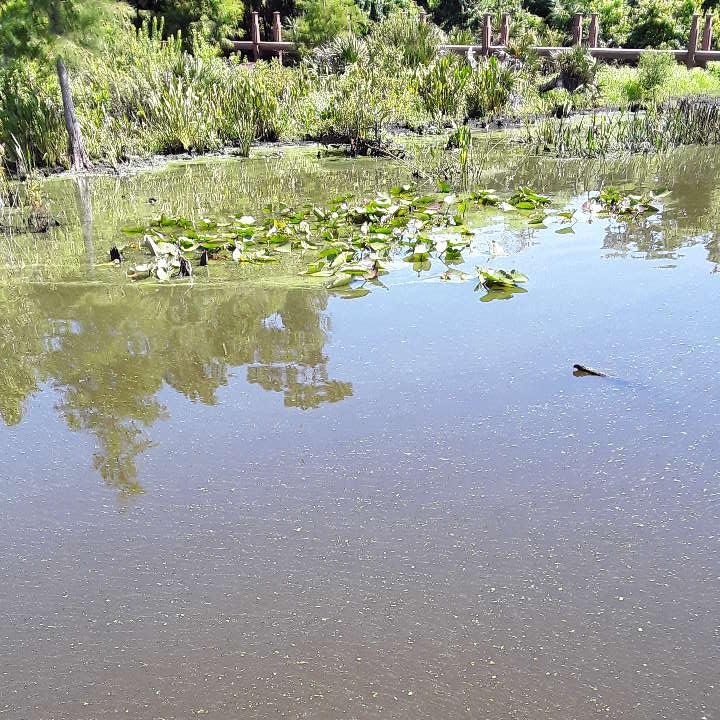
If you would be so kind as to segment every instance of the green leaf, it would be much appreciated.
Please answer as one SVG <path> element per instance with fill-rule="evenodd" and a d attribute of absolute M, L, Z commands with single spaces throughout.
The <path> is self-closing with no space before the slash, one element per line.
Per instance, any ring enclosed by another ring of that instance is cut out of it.
<path fill-rule="evenodd" d="M 346 273 L 338 273 L 326 287 L 329 289 L 332 289 L 346 286 L 350 284 L 353 279 L 353 275 Z"/>

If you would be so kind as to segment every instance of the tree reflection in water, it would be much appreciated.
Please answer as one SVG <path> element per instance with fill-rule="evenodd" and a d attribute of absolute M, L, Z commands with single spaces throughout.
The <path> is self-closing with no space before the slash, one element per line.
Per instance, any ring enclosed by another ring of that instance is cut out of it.
<path fill-rule="evenodd" d="M 20 422 L 27 398 L 38 390 L 38 381 L 50 383 L 61 395 L 57 408 L 71 429 L 93 433 L 98 446 L 92 462 L 104 481 L 126 495 L 141 492 L 136 465 L 137 458 L 151 446 L 148 430 L 168 414 L 156 396 L 165 384 L 191 400 L 210 405 L 217 403 L 217 389 L 228 384 L 231 369 L 247 365 L 247 381 L 284 396 L 285 406 L 306 409 L 351 396 L 352 384 L 330 379 L 326 346 L 329 328 L 326 292 L 306 289 L 253 288 L 244 292 L 235 288 L 166 287 L 96 288 L 68 285 L 17 285 L 4 288 L 7 321 L 0 330 L 0 376 L 8 381 L 0 402 L 0 414 L 7 425 Z"/>

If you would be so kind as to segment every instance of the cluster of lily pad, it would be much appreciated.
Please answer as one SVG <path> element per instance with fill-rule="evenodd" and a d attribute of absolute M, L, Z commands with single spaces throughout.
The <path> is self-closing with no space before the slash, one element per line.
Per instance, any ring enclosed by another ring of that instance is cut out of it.
<path fill-rule="evenodd" d="M 667 191 L 649 192 L 638 193 L 626 192 L 619 188 L 612 186 L 606 187 L 590 200 L 587 209 L 591 211 L 621 216 L 638 216 L 662 211 L 663 207 L 662 198 L 668 195 Z"/>
<path fill-rule="evenodd" d="M 368 285 L 382 284 L 380 279 L 394 263 L 403 260 L 418 273 L 430 270 L 434 260 L 443 267 L 439 280 L 466 280 L 471 277 L 461 268 L 477 230 L 472 225 L 473 215 L 489 205 L 505 212 L 514 211 L 526 216 L 530 227 L 544 227 L 543 223 L 551 215 L 561 223 L 570 223 L 574 213 L 548 210 L 552 199 L 521 186 L 506 201 L 490 190 L 454 193 L 444 184 L 436 192 L 422 193 L 407 184 L 379 194 L 369 202 L 357 203 L 349 196 L 336 198 L 326 207 L 310 204 L 295 206 L 280 204 L 265 207 L 261 217 L 239 215 L 222 222 L 205 219 L 194 221 L 184 218 L 162 216 L 147 227 L 125 229 L 126 234 L 142 237 L 135 247 L 150 256 L 127 270 L 128 277 L 139 279 L 152 276 L 161 281 L 192 276 L 193 264 L 201 266 L 220 260 L 254 264 L 271 263 L 289 255 L 307 257 L 309 261 L 302 274 L 322 281 L 328 289 L 340 291 L 349 297 L 369 293 Z M 484 289 L 489 297 L 506 297 L 522 289 L 528 278 L 520 272 L 476 267 L 477 289 Z M 593 200 L 609 213 L 641 208 L 639 202 L 621 200 L 607 189 Z M 116 262 L 122 257 L 121 252 L 114 248 Z M 648 200 L 643 207 L 653 207 Z"/>

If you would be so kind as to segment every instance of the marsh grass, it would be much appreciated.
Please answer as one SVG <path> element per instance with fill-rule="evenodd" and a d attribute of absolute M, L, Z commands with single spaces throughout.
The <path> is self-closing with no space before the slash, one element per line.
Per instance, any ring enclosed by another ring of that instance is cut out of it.
<path fill-rule="evenodd" d="M 686 145 L 712 145 L 720 143 L 720 102 L 705 98 L 685 98 L 636 113 L 623 112 L 619 115 L 595 113 L 577 118 L 563 118 L 556 120 L 543 120 L 536 124 L 528 124 L 526 128 L 526 140 L 536 151 L 566 157 L 598 157 L 622 152 L 636 153 L 659 152 Z"/>
<path fill-rule="evenodd" d="M 484 120 L 502 116 L 565 115 L 575 111 L 608 106 L 622 108 L 666 102 L 668 98 L 699 94 L 720 96 L 720 72 L 717 67 L 688 70 L 657 57 L 642 63 L 638 69 L 594 65 L 582 50 L 564 55 L 565 71 L 584 91 L 553 90 L 546 92 L 533 62 L 482 60 L 439 54 L 445 35 L 432 24 L 422 25 L 414 15 L 397 13 L 374 25 L 365 37 L 343 34 L 292 68 L 273 61 L 244 65 L 238 57 L 222 58 L 213 48 L 196 39 L 190 54 L 182 37 L 164 38 L 160 22 L 146 23 L 138 30 L 126 24 L 113 31 L 100 49 L 75 52 L 69 61 L 73 94 L 89 154 L 94 161 L 112 165 L 156 155 L 209 152 L 232 146 L 245 156 L 255 142 L 309 140 L 357 145 L 358 141 L 379 144 L 392 128 L 427 132 L 460 125 L 470 118 Z M 68 167 L 67 144 L 58 85 L 51 68 L 27 61 L 0 66 L 0 142 L 12 171 L 22 177 L 32 168 Z M 600 120 L 591 131 L 588 152 L 612 143 Z M 557 134 L 578 132 L 568 124 L 558 129 L 551 123 L 542 133 L 564 147 L 576 142 Z M 591 79 L 599 67 L 597 89 Z M 641 131 L 639 121 L 628 134 Z M 657 144 L 654 137 L 644 138 L 651 145 Z"/>

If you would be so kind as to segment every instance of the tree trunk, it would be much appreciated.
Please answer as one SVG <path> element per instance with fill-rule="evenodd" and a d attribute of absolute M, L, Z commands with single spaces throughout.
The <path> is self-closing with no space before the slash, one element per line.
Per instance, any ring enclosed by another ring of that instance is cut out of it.
<path fill-rule="evenodd" d="M 66 69 L 62 57 L 57 57 L 57 71 L 62 97 L 64 118 L 69 140 L 69 151 L 73 171 L 88 170 L 91 166 L 87 153 L 85 149 L 78 119 L 75 110 Z"/>

